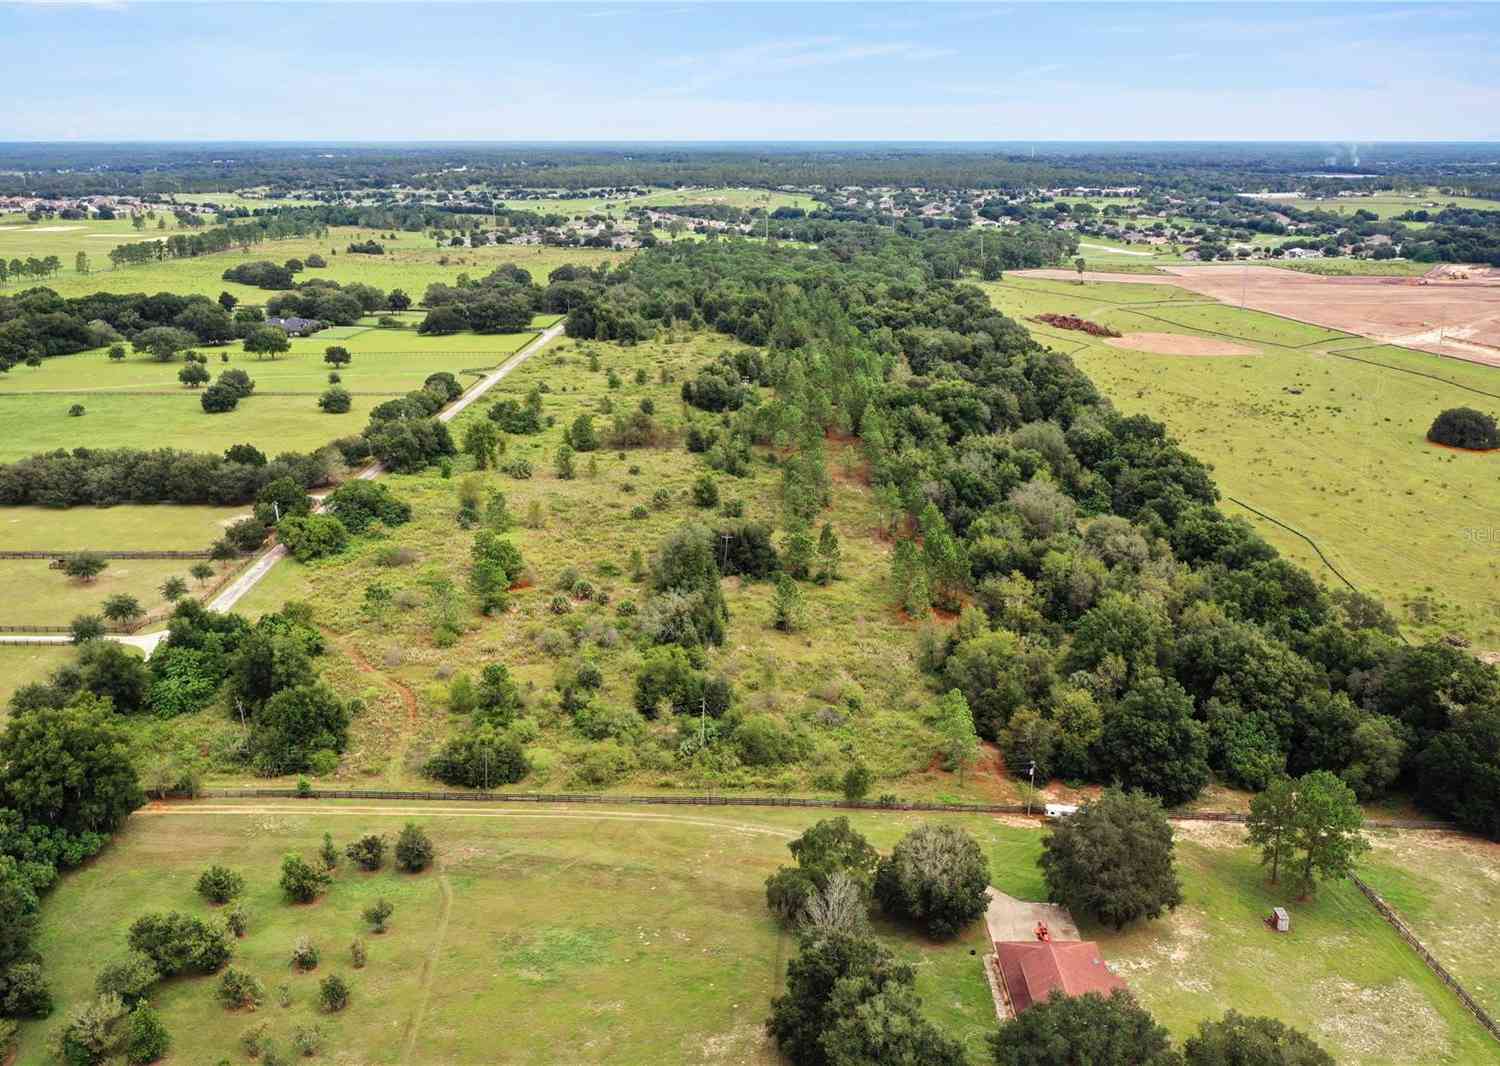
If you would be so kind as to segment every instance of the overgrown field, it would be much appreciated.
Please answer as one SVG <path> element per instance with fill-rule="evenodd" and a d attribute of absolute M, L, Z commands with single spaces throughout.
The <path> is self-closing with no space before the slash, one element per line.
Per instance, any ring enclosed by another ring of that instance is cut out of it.
<path fill-rule="evenodd" d="M 1381 597 L 1415 637 L 1458 631 L 1484 648 L 1500 648 L 1500 555 L 1494 530 L 1500 527 L 1500 465 L 1492 455 L 1453 452 L 1427 444 L 1424 433 L 1438 412 L 1452 406 L 1500 407 L 1500 380 L 1490 368 L 1361 341 L 1286 319 L 1194 299 L 1166 287 L 1011 279 L 986 288 L 997 308 L 1025 323 L 1038 338 L 1071 356 L 1125 413 L 1144 413 L 1163 422 L 1185 447 L 1211 464 L 1222 493 L 1307 534 L 1354 585 Z M 1025 321 L 1039 312 L 1073 313 L 1126 333 L 1148 332 L 1239 339 L 1258 354 L 1243 357 L 1203 358 L 1121 349 L 1082 334 Z M 1304 539 L 1228 502 L 1230 512 L 1244 514 L 1272 544 L 1334 588 L 1342 585 Z"/>
<path fill-rule="evenodd" d="M 424 755 L 450 730 L 446 691 L 454 676 L 493 661 L 503 662 L 525 687 L 543 733 L 529 751 L 535 768 L 525 788 L 747 787 L 782 790 L 832 789 L 855 753 L 885 778 L 903 778 L 903 794 L 1010 797 L 1014 785 L 993 773 L 970 773 L 961 794 L 952 775 L 934 771 L 936 741 L 922 711 L 931 697 L 915 660 L 918 627 L 897 611 L 888 583 L 890 544 L 882 532 L 886 523 L 852 443 L 829 440 L 829 468 L 836 481 L 833 508 L 820 518 L 832 523 L 843 552 L 842 577 L 827 586 L 803 585 L 809 613 L 818 623 L 793 636 L 771 628 L 772 583 L 731 578 L 724 583 L 731 620 L 725 646 L 709 653 L 710 668 L 731 678 L 745 713 L 768 715 L 805 739 L 795 763 L 748 768 L 726 778 L 657 765 L 654 746 L 602 745 L 583 740 L 558 702 L 554 684 L 581 656 L 598 663 L 605 679 L 596 703 L 629 711 L 642 656 L 629 639 L 620 604 L 645 600 L 632 557 L 646 563 L 661 540 L 686 521 L 730 525 L 719 509 L 695 507 L 689 489 L 709 468 L 683 446 L 688 413 L 679 396 L 681 381 L 733 341 L 681 331 L 635 347 L 558 341 L 505 379 L 492 397 L 518 399 L 545 383 L 544 412 L 555 423 L 539 435 L 511 436 L 501 466 L 520 458 L 531 462 L 534 476 L 522 480 L 494 470 L 472 475 L 472 459 L 461 458 L 450 481 L 435 472 L 389 478 L 390 489 L 413 506 L 413 521 L 378 540 L 365 539 L 340 557 L 305 566 L 286 561 L 238 607 L 251 615 L 277 609 L 287 599 L 308 601 L 340 654 L 367 668 L 359 687 L 388 702 L 357 720 L 343 778 L 415 781 Z M 525 557 L 529 574 L 502 617 L 481 617 L 467 592 L 471 535 L 457 526 L 458 487 L 471 476 L 482 493 L 501 491 L 518 522 L 510 535 Z M 603 432 L 616 412 L 631 412 L 650 399 L 667 434 L 660 447 L 578 453 L 574 480 L 558 478 L 554 459 L 564 431 L 579 414 L 592 413 Z M 780 475 L 772 452 L 759 449 L 746 478 L 713 474 L 722 501 L 738 501 L 745 519 L 780 527 Z M 377 621 L 363 610 L 363 589 L 377 582 L 391 590 L 396 605 Z M 450 608 L 461 618 L 464 633 L 448 648 L 434 644 L 434 623 Z M 578 600 L 559 591 L 579 575 L 607 594 L 608 602 Z M 689 716 L 650 726 L 665 745 L 698 724 Z M 486 418 L 487 398 L 454 423 L 457 440 L 471 421 Z M 710 426 L 714 418 L 694 411 L 695 421 Z M 609 387 L 610 369 L 622 384 Z"/>
<path fill-rule="evenodd" d="M 760 1026 L 795 946 L 765 911 L 763 879 L 788 858 L 784 844 L 817 818 L 806 811 L 569 808 L 318 804 L 202 803 L 136 815 L 104 855 L 64 880 L 47 902 L 40 944 L 63 1011 L 88 995 L 100 964 L 123 953 L 130 921 L 151 910 L 211 914 L 192 887 L 209 863 L 222 862 L 246 876 L 250 933 L 237 943 L 235 964 L 263 981 L 267 1002 L 255 1012 L 225 1012 L 213 998 L 214 978 L 178 978 L 163 985 L 155 999 L 174 1038 L 172 1062 L 247 1061 L 237 1044 L 244 1030 L 262 1023 L 284 1043 L 295 1026 L 318 1022 L 326 1035 L 324 1060 L 369 1063 L 548 1062 L 779 1063 Z M 1179 1038 L 1228 1007 L 1276 1016 L 1314 1034 L 1341 1063 L 1359 1066 L 1496 1061 L 1481 1029 L 1350 886 L 1325 888 L 1314 903 L 1292 905 L 1293 933 L 1278 937 L 1260 919 L 1286 895 L 1266 888 L 1250 851 L 1213 839 L 1178 846 L 1187 902 L 1173 917 L 1118 933 L 1089 929 L 1143 1002 Z M 934 942 L 882 920 L 876 934 L 916 965 L 924 1012 L 981 1063 L 995 1020 L 979 957 L 987 947 L 982 921 L 951 942 Z M 276 886 L 280 858 L 291 850 L 312 858 L 326 830 L 340 846 L 366 831 L 393 835 L 408 818 L 424 824 L 438 846 L 437 867 L 421 875 L 355 872 L 345 859 L 327 896 L 309 907 L 287 905 Z M 1020 898 L 1041 899 L 1038 829 L 974 817 L 952 817 L 982 843 L 995 887 Z M 883 851 L 922 820 L 917 815 L 854 813 L 850 820 Z M 315 984 L 330 972 L 343 975 L 352 987 L 351 1007 L 336 1016 L 315 1011 Z M 395 904 L 389 933 L 367 933 L 359 912 L 380 896 Z M 322 952 L 317 970 L 299 975 L 288 964 L 293 941 L 305 934 Z M 49 1022 L 25 1027 L 19 1066 L 46 1062 L 38 1046 Z M 358 934 L 368 944 L 369 965 L 358 971 L 349 962 L 349 943 Z M 278 1005 L 285 984 L 292 1005 Z"/>

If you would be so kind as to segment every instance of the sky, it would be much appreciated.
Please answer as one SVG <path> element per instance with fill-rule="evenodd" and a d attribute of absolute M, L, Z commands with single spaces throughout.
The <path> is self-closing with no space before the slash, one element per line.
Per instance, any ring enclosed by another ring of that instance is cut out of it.
<path fill-rule="evenodd" d="M 1500 140 L 1500 4 L 1145 4 L 609 3 L 485 4 L 14 2 L 0 1 L 0 53 L 6 69 L 0 140 L 1283 140 Z"/>

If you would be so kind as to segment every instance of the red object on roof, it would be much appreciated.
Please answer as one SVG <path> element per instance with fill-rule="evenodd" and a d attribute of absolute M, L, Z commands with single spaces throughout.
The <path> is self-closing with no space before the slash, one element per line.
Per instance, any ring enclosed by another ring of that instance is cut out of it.
<path fill-rule="evenodd" d="M 1055 990 L 1069 997 L 1093 993 L 1108 996 L 1114 989 L 1126 987 L 1123 981 L 1108 969 L 1095 942 L 1049 941 L 995 942 L 997 964 L 1006 993 L 1016 1014 L 1045 999 Z"/>

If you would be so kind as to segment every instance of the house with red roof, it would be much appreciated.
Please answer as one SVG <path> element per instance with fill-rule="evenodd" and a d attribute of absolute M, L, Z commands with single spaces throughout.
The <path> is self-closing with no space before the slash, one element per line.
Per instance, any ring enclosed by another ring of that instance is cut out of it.
<path fill-rule="evenodd" d="M 1070 997 L 1093 993 L 1107 997 L 1113 990 L 1126 988 L 1125 983 L 1108 968 L 1096 943 L 1087 941 L 1054 941 L 1047 938 L 1021 942 L 995 942 L 994 967 L 999 976 L 1000 990 L 1012 1014 L 1017 1015 L 1037 1003 L 1044 1001 L 1055 991 Z"/>

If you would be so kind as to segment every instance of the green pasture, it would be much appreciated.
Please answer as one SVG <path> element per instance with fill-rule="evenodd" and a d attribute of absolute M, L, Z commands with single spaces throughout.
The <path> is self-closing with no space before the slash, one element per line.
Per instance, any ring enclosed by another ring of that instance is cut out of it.
<path fill-rule="evenodd" d="M 161 504 L 157 505 L 124 505 L 105 508 L 80 507 L 57 510 L 38 507 L 0 507 L 0 548 L 8 550 L 71 550 L 94 549 L 127 550 L 195 550 L 205 548 L 220 536 L 226 524 L 249 513 L 247 507 L 182 506 Z"/>
<path fill-rule="evenodd" d="M 213 999 L 214 978 L 179 978 L 162 984 L 153 999 L 174 1039 L 173 1062 L 243 1061 L 237 1038 L 261 1022 L 284 1042 L 296 1025 L 322 1024 L 329 1060 L 377 1063 L 779 1063 L 761 1025 L 796 946 L 765 911 L 763 880 L 788 858 L 784 844 L 818 818 L 810 811 L 678 807 L 641 809 L 233 801 L 135 815 L 103 856 L 64 878 L 46 901 L 39 944 L 62 1013 L 88 996 L 100 963 L 123 953 L 129 924 L 143 912 L 172 909 L 211 916 L 192 888 L 203 867 L 219 861 L 245 875 L 249 934 L 235 945 L 234 965 L 260 978 L 267 1002 L 255 1013 L 225 1012 Z M 1143 1002 L 1179 1038 L 1228 1007 L 1276 1016 L 1313 1034 L 1343 1063 L 1364 1066 L 1496 1061 L 1485 1033 L 1349 885 L 1329 886 L 1305 905 L 1267 885 L 1246 848 L 1183 842 L 1178 855 L 1187 901 L 1174 915 L 1124 931 L 1086 929 Z M 936 942 L 880 919 L 876 935 L 916 965 L 924 1012 L 981 1064 L 995 1020 L 980 958 L 988 945 L 980 922 L 951 941 Z M 339 846 L 367 831 L 393 836 L 407 819 L 422 823 L 437 844 L 437 864 L 424 874 L 361 873 L 342 863 L 328 892 L 312 906 L 287 905 L 276 886 L 280 857 L 290 851 L 312 858 L 326 831 Z M 1019 898 L 1043 898 L 1035 861 L 1042 833 L 986 818 L 855 812 L 849 818 L 882 851 L 923 820 L 948 820 L 972 832 L 989 858 L 992 885 Z M 330 1017 L 314 1008 L 316 983 L 337 972 L 352 985 L 350 1008 Z M 287 960 L 298 936 L 311 937 L 323 956 L 313 973 L 294 973 Z M 387 934 L 368 934 L 359 912 L 381 896 L 396 907 Z M 49 1021 L 24 1026 L 18 1066 L 43 1063 L 41 1040 Z M 1276 903 L 1292 910 L 1293 932 L 1273 935 L 1260 921 Z M 482 1019 L 494 1003 L 505 1003 L 506 1037 L 499 1041 Z M 370 962 L 360 971 L 349 963 L 348 945 L 357 934 L 366 941 Z M 285 984 L 291 1005 L 278 1005 Z"/>
<path fill-rule="evenodd" d="M 1354 339 L 1353 335 L 1264 313 L 1230 306 L 1214 301 L 1203 301 L 1194 306 L 1180 306 L 1120 310 L 1110 323 L 1123 332 L 1196 332 L 1228 339 L 1298 348 Z"/>
<path fill-rule="evenodd" d="M 1312 1035 L 1340 1064 L 1471 1064 L 1500 1062 L 1500 1048 L 1349 881 L 1322 885 L 1313 901 L 1301 902 L 1289 885 L 1271 886 L 1254 850 L 1236 845 L 1242 834 L 1229 828 L 1180 827 L 1177 856 L 1185 903 L 1162 921 L 1136 924 L 1122 933 L 1080 922 L 1082 936 L 1100 941 L 1102 952 L 1141 1001 L 1178 1040 L 1190 1035 L 1201 1020 L 1232 1008 L 1245 1014 L 1273 1016 Z M 1288 908 L 1292 931 L 1280 935 L 1270 930 L 1264 921 L 1275 905 Z"/>
<path fill-rule="evenodd" d="M 1404 921 L 1465 987 L 1492 1015 L 1500 1011 L 1500 959 L 1493 948 L 1500 938 L 1500 845 L 1455 833 L 1386 833 L 1375 836 L 1375 848 L 1361 865 L 1360 876 L 1396 909 Z"/>
<path fill-rule="evenodd" d="M 180 576 L 194 589 L 198 584 L 188 573 L 197 560 L 113 559 L 97 578 L 88 582 L 68 577 L 59 570 L 50 569 L 48 560 L 24 560 L 0 559 L 0 586 L 6 590 L 0 600 L 0 626 L 47 626 L 66 625 L 78 615 L 97 614 L 106 597 L 120 593 L 134 595 L 146 612 L 164 604 L 158 588 L 171 576 Z"/>
<path fill-rule="evenodd" d="M 1460 404 L 1500 411 L 1493 369 L 1404 349 L 1373 345 L 1317 327 L 1216 303 L 1178 304 L 1146 308 L 1086 301 L 1094 283 L 1084 283 L 1074 312 L 1122 331 L 1184 333 L 1240 340 L 1258 350 L 1255 356 L 1199 358 L 1120 349 L 1077 333 L 1026 322 L 1037 337 L 1073 358 L 1122 411 L 1159 418 L 1189 451 L 1212 465 L 1220 491 L 1310 536 L 1351 583 L 1382 598 L 1414 636 L 1432 636 L 1455 630 L 1492 649 L 1500 638 L 1500 465 L 1492 455 L 1458 453 L 1428 445 L 1424 434 L 1438 411 Z M 1267 539 L 1332 587 L 1343 586 L 1305 540 L 1226 499 L 1226 510 L 1246 516 Z M 1043 310 L 1067 311 L 1054 293 L 1044 296 L 1007 285 L 986 287 L 996 307 L 1023 320 Z M 1037 279 L 1017 279 L 1029 291 Z"/>
<path fill-rule="evenodd" d="M 94 394 L 90 395 L 34 393 L 0 398 L 0 414 L 13 429 L 0 443 L 0 461 L 9 462 L 41 452 L 82 446 L 151 448 L 168 447 L 197 452 L 221 452 L 235 443 L 251 443 L 267 453 L 314 450 L 340 437 L 358 433 L 365 427 L 370 409 L 384 400 L 384 396 L 354 396 L 350 412 L 330 415 L 318 409 L 316 395 L 277 396 L 255 395 L 241 401 L 232 412 L 208 414 L 203 411 L 197 394 L 184 389 L 182 395 Z M 73 403 L 83 403 L 86 414 L 76 418 L 67 414 Z"/>
<path fill-rule="evenodd" d="M 1386 192 L 1372 195 L 1329 198 L 1302 198 L 1292 201 L 1292 205 L 1304 210 L 1322 210 L 1351 215 L 1360 210 L 1371 211 L 1383 220 L 1414 210 L 1424 209 L 1435 212 L 1449 206 L 1486 210 L 1500 210 L 1500 201 L 1440 194 L 1435 188 L 1418 193 L 1404 193 Z"/>
<path fill-rule="evenodd" d="M 15 691 L 25 685 L 46 680 L 54 670 L 73 662 L 77 650 L 70 645 L 30 645 L 0 643 L 0 724 L 7 717 L 11 697 Z"/>
<path fill-rule="evenodd" d="M 631 197 L 581 198 L 508 199 L 501 202 L 505 208 L 534 211 L 543 214 L 556 213 L 572 217 L 593 214 L 622 216 L 627 208 L 719 204 L 747 210 L 760 207 L 772 211 L 783 206 L 814 210 L 821 206 L 811 195 L 754 188 L 738 188 L 720 187 L 657 190 L 644 195 Z"/>
<path fill-rule="evenodd" d="M 630 253 L 599 249 L 509 245 L 488 246 L 475 249 L 442 247 L 422 233 L 398 232 L 389 240 L 389 231 L 333 226 L 325 239 L 305 238 L 263 242 L 246 253 L 236 249 L 216 254 L 113 269 L 106 254 L 117 243 L 174 233 L 170 217 L 167 230 L 136 233 L 124 222 L 127 232 L 119 232 L 120 221 L 66 223 L 83 229 L 42 233 L 27 232 L 31 227 L 0 227 L 0 249 L 7 257 L 54 254 L 63 260 L 63 272 L 49 280 L 8 281 L 5 291 L 43 284 L 68 297 L 100 292 L 126 293 L 167 291 L 185 295 L 198 294 L 214 297 L 226 290 L 245 303 L 262 305 L 273 293 L 251 286 L 222 280 L 224 271 L 241 263 L 265 260 L 280 262 L 317 253 L 327 258 L 328 267 L 304 270 L 296 279 L 327 278 L 345 284 L 359 282 L 385 289 L 402 288 L 417 301 L 430 283 L 454 284 L 461 272 L 478 278 L 509 262 L 525 268 L 543 285 L 549 272 L 566 263 L 593 266 L 624 261 Z M 350 242 L 374 239 L 385 245 L 385 255 L 348 254 Z M 74 256 L 81 247 L 93 258 L 93 271 L 86 276 L 74 272 Z"/>
<path fill-rule="evenodd" d="M 1352 258 L 1318 259 L 1277 259 L 1257 261 L 1257 265 L 1279 267 L 1305 273 L 1327 276 L 1420 276 L 1432 270 L 1436 264 L 1400 259 L 1381 260 Z"/>

